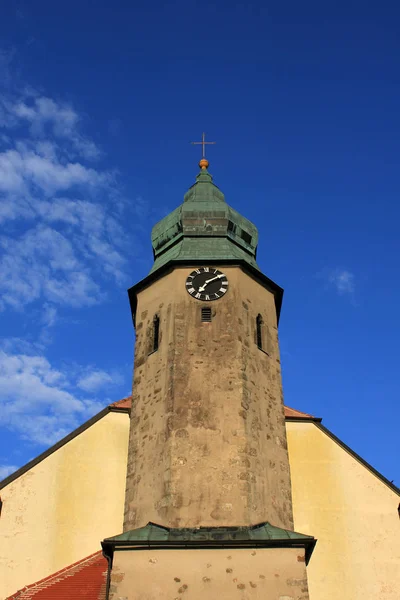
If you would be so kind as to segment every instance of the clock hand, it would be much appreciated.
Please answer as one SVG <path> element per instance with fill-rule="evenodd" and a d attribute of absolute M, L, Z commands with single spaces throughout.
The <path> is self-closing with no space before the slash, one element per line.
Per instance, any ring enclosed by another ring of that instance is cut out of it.
<path fill-rule="evenodd" d="M 220 274 L 212 278 L 205 281 L 203 285 L 204 286 L 199 287 L 198 291 L 201 292 L 203 292 L 208 284 L 213 281 L 221 278 L 224 277 L 224 274 Z"/>

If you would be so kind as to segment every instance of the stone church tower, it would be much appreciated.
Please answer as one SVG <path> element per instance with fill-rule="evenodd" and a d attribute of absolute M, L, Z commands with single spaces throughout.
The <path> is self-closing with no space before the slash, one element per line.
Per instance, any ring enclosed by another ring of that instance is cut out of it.
<path fill-rule="evenodd" d="M 225 598 L 308 599 L 305 566 L 316 540 L 293 532 L 292 496 L 286 437 L 277 328 L 283 290 L 261 272 L 256 262 L 257 227 L 228 205 L 223 194 L 214 184 L 205 159 L 200 160 L 197 180 L 185 195 L 183 204 L 153 227 L 152 240 L 155 263 L 149 275 L 128 291 L 136 333 L 134 372 L 123 534 L 103 541 L 103 548 L 112 561 L 110 598 Z"/>

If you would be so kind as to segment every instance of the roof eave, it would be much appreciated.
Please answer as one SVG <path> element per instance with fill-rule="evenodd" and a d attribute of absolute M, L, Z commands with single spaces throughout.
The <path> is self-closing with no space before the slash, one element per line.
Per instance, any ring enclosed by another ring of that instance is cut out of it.
<path fill-rule="evenodd" d="M 300 416 L 285 416 L 285 421 L 292 422 L 309 422 L 320 423 L 322 422 L 322 418 L 310 416 L 298 417 Z"/>
<path fill-rule="evenodd" d="M 104 556 L 112 563 L 115 550 L 127 550 L 134 551 L 147 550 L 214 549 L 274 548 L 304 548 L 306 565 L 309 561 L 318 540 L 311 536 L 303 539 L 289 539 L 291 538 L 257 540 L 253 539 L 243 540 L 204 540 L 200 541 L 188 540 L 181 540 L 177 541 L 167 540 L 162 541 L 158 540 L 140 540 L 118 541 L 103 540 L 101 543 Z"/>

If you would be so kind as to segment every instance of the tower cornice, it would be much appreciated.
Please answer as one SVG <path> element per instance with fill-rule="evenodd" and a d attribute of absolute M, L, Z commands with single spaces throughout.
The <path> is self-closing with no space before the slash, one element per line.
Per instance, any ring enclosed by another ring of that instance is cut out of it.
<path fill-rule="evenodd" d="M 238 266 L 246 273 L 274 295 L 277 320 L 279 322 L 284 290 L 272 280 L 262 273 L 259 269 L 254 267 L 245 260 L 229 259 L 213 260 L 200 258 L 191 260 L 180 259 L 172 260 L 166 263 L 133 286 L 128 289 L 128 293 L 130 304 L 132 317 L 134 325 L 136 319 L 137 297 L 138 293 L 169 273 L 174 269 L 178 267 L 189 267 L 203 265 L 229 266 L 231 267 Z"/>

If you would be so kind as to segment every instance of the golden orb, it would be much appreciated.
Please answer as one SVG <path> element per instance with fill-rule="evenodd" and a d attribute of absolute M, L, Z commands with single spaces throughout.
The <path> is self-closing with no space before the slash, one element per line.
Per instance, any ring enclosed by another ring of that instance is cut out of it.
<path fill-rule="evenodd" d="M 203 170 L 207 169 L 209 165 L 209 161 L 204 158 L 202 159 L 201 159 L 199 163 L 199 167 Z"/>

